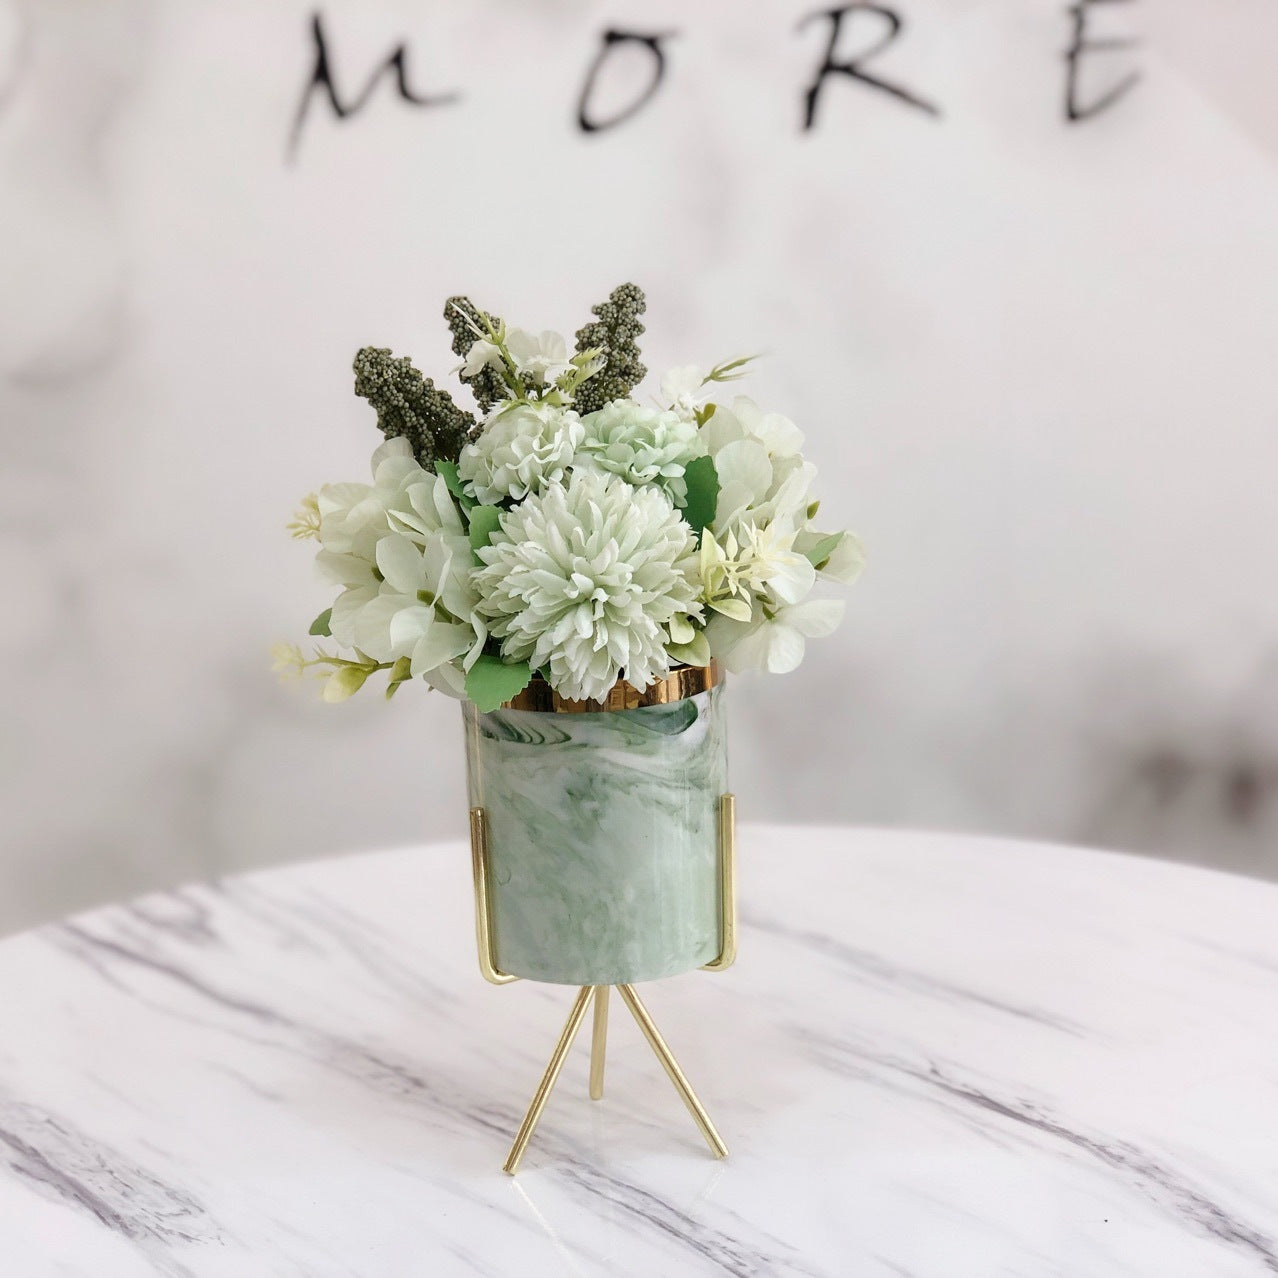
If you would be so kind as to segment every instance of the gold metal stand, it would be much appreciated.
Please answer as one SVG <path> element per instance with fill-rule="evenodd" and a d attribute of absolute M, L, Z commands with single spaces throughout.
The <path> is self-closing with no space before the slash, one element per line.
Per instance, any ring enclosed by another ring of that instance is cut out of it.
<path fill-rule="evenodd" d="M 589 1007 L 594 1006 L 589 1083 L 589 1097 L 598 1101 L 603 1095 L 610 986 L 585 985 L 579 990 L 566 1023 L 512 1145 L 503 1169 L 512 1176 L 517 1170 Z M 717 1159 L 725 1157 L 728 1149 L 632 984 L 615 986 Z M 498 969 L 494 952 L 488 862 L 487 824 L 484 810 L 478 806 L 469 812 L 479 965 L 485 980 L 502 985 L 520 978 Z M 735 796 L 725 793 L 719 802 L 720 953 L 703 970 L 724 971 L 736 957 Z"/>
<path fill-rule="evenodd" d="M 610 986 L 595 987 L 594 1000 L 594 1012 L 589 1083 L 589 1095 L 592 1100 L 601 1100 L 604 1093 L 604 1077 L 606 1046 L 608 1006 Z"/>

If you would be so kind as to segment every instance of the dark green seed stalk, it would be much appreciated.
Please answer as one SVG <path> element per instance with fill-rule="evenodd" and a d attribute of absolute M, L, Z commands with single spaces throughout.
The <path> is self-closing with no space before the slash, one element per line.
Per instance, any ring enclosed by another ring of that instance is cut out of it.
<path fill-rule="evenodd" d="M 646 307 L 645 295 L 634 283 L 625 283 L 613 290 L 607 302 L 591 307 L 598 319 L 582 328 L 576 333 L 578 353 L 594 348 L 602 349 L 607 361 L 603 369 L 583 383 L 575 393 L 575 409 L 583 414 L 597 410 L 613 400 L 627 396 L 646 374 L 647 369 L 641 361 L 637 339 L 645 330 L 639 319 Z"/>
<path fill-rule="evenodd" d="M 482 328 L 482 317 L 486 314 L 489 323 L 495 331 L 501 325 L 498 317 L 480 311 L 468 297 L 458 295 L 448 298 L 445 304 L 444 316 L 453 336 L 452 351 L 464 361 L 478 335 L 466 319 L 479 320 Z M 491 367 L 486 367 L 473 376 L 461 378 L 470 388 L 481 411 L 487 413 L 494 404 L 507 397 L 509 392 L 498 371 Z"/>
<path fill-rule="evenodd" d="M 458 407 L 446 391 L 439 390 L 429 378 L 424 378 L 407 357 L 395 358 L 388 348 L 364 347 L 357 354 L 353 363 L 356 394 L 366 399 L 376 410 L 378 425 L 387 439 L 402 437 L 408 440 L 419 463 L 433 472 L 436 460 L 455 461 L 475 424 L 473 416 Z"/>

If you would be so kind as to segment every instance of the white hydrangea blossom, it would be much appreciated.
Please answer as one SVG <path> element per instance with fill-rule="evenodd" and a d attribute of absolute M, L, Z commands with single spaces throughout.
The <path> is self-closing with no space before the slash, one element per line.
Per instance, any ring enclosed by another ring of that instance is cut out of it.
<path fill-rule="evenodd" d="M 721 487 L 713 526 L 716 532 L 738 531 L 738 540 L 746 523 L 761 527 L 775 519 L 788 519 L 797 531 L 806 521 L 806 514 L 815 468 L 801 458 L 803 436 L 793 422 L 778 413 L 764 413 L 747 397 L 737 396 L 730 405 L 719 406 L 701 431 L 708 451 L 714 460 Z"/>
<path fill-rule="evenodd" d="M 496 504 L 509 497 L 518 500 L 565 479 L 584 436 L 583 422 L 575 411 L 543 401 L 513 404 L 497 410 L 478 437 L 463 448 L 458 463 L 458 474 L 467 493 L 485 504 Z"/>
<path fill-rule="evenodd" d="M 731 673 L 758 670 L 776 674 L 789 673 L 801 663 L 805 652 L 806 639 L 827 637 L 836 629 L 843 616 L 845 604 L 842 600 L 819 599 L 779 607 L 769 616 L 758 603 L 751 621 L 743 622 L 718 614 L 711 617 L 706 632 L 712 651 Z"/>
<path fill-rule="evenodd" d="M 473 614 L 477 599 L 470 581 L 470 549 L 468 535 L 444 480 L 425 471 L 413 458 L 406 440 L 389 440 L 373 456 L 374 484 L 334 484 L 318 493 L 320 551 L 316 558 L 322 573 L 345 588 L 334 603 L 328 625 L 335 641 L 383 663 L 409 657 L 412 673 L 460 695 L 457 677 L 438 668 L 463 656 L 463 668 L 478 656 L 488 632 L 485 623 Z"/>
<path fill-rule="evenodd" d="M 817 569 L 817 576 L 846 585 L 854 582 L 864 567 L 865 558 L 863 545 L 855 535 L 846 531 L 834 534 L 823 534 L 809 528 L 801 531 L 795 540 L 795 548 L 808 557 L 820 555 L 815 561 L 821 566 Z"/>
<path fill-rule="evenodd" d="M 666 494 L 656 487 L 636 488 L 615 476 L 579 470 L 564 484 L 557 483 L 502 516 L 500 529 L 478 554 L 484 565 L 474 576 L 481 599 L 478 612 L 487 617 L 507 659 L 528 661 L 534 668 L 548 668 L 550 682 L 560 694 L 575 700 L 601 699 L 622 675 L 640 690 L 669 672 L 669 626 L 679 618 L 704 615 L 697 599 L 695 537 Z"/>
<path fill-rule="evenodd" d="M 334 555 L 352 553 L 358 544 L 366 545 L 369 531 L 376 533 L 388 529 L 387 512 L 390 507 L 401 502 L 408 487 L 431 477 L 415 460 L 409 442 L 401 437 L 385 441 L 375 450 L 371 458 L 372 484 L 344 483 L 326 485 L 313 497 L 319 520 L 317 534 L 324 551 Z"/>
<path fill-rule="evenodd" d="M 316 562 L 323 576 L 344 588 L 333 607 L 330 628 L 335 639 L 346 647 L 356 647 L 354 621 L 360 610 L 379 594 L 380 584 L 376 566 L 377 541 L 391 532 L 390 509 L 406 503 L 406 491 L 413 485 L 433 478 L 417 463 L 406 439 L 391 439 L 377 448 L 371 459 L 373 484 L 343 483 L 324 486 L 315 497 L 319 520 L 317 534 L 321 547 Z"/>
<path fill-rule="evenodd" d="M 803 436 L 793 422 L 779 414 L 762 412 L 748 397 L 740 396 L 715 411 L 701 430 L 721 482 L 714 522 L 703 538 L 700 562 L 702 596 L 712 613 L 706 632 L 711 651 L 732 670 L 756 668 L 778 673 L 792 669 L 802 660 L 806 638 L 830 633 L 842 615 L 842 604 L 807 599 L 819 576 L 848 581 L 858 572 L 862 558 L 859 543 L 848 534 L 825 536 L 810 527 L 811 487 L 816 470 L 802 458 Z"/>
<path fill-rule="evenodd" d="M 384 582 L 378 597 L 362 608 L 354 626 L 359 648 L 381 662 L 409 658 L 411 675 L 429 679 L 450 692 L 458 680 L 440 672 L 460 657 L 462 669 L 468 668 L 481 654 L 488 627 L 474 613 L 479 600 L 471 584 L 471 555 L 468 537 L 455 536 L 438 529 L 422 543 L 406 533 L 392 533 L 378 542 L 377 563 Z"/>
<path fill-rule="evenodd" d="M 778 413 L 765 412 L 747 396 L 736 396 L 730 404 L 720 404 L 703 429 L 710 453 L 715 453 L 728 443 L 743 439 L 756 439 L 773 458 L 794 458 L 800 455 L 804 441 L 804 435 L 791 420 Z"/>
<path fill-rule="evenodd" d="M 616 474 L 633 485 L 656 484 L 666 489 L 677 504 L 682 505 L 686 499 L 685 468 L 690 461 L 705 454 L 706 449 L 695 422 L 673 411 L 643 406 L 630 399 L 619 399 L 583 418 L 584 435 L 576 463 Z"/>

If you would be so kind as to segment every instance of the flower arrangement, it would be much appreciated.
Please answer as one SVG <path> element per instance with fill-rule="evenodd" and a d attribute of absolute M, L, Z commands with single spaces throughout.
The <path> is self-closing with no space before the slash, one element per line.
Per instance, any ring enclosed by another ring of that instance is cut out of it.
<path fill-rule="evenodd" d="M 596 320 L 580 329 L 571 355 L 563 336 L 514 329 L 461 296 L 448 299 L 445 310 L 461 382 L 470 390 L 481 416 L 466 412 L 407 361 L 382 348 L 364 347 L 354 359 L 355 391 L 372 405 L 385 440 L 372 455 L 371 483 L 336 483 L 306 498 L 290 530 L 319 542 L 318 568 L 341 592 L 309 632 L 335 642 L 307 656 L 295 645 L 281 646 L 276 665 L 287 674 L 315 668 L 325 676 L 324 698 L 336 702 L 352 695 L 376 672 L 387 671 L 387 697 L 412 678 L 490 711 L 517 695 L 537 673 L 567 700 L 599 700 L 621 678 L 641 691 L 681 664 L 786 672 L 801 663 L 806 639 L 829 635 L 842 617 L 841 601 L 811 597 L 819 578 L 850 582 L 863 563 L 859 543 L 850 533 L 818 531 L 811 489 L 816 469 L 802 456 L 803 435 L 789 419 L 719 390 L 746 374 L 749 358 L 670 371 L 650 404 L 634 397 L 646 373 L 637 344 L 645 302 L 638 287 L 625 283 L 594 309 Z"/>

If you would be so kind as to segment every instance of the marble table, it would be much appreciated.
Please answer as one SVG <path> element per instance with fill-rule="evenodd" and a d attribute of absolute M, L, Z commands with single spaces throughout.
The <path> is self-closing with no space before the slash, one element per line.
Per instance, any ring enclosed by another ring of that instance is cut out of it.
<path fill-rule="evenodd" d="M 644 997 L 732 1150 L 715 1162 L 633 1023 L 614 1006 L 605 1099 L 587 1099 L 588 1036 L 579 1039 L 517 1178 L 500 1165 L 572 1000 L 568 987 L 484 984 L 475 965 L 468 850 L 459 843 L 348 857 L 187 888 L 83 915 L 0 943 L 0 1270 L 6 1277 L 178 1275 L 297 1278 L 544 1274 L 877 1276 L 1120 1275 L 1197 1278 L 1278 1273 L 1278 886 L 1103 852 L 933 834 L 744 826 L 740 841 L 741 950 L 735 968 L 644 985 Z"/>

